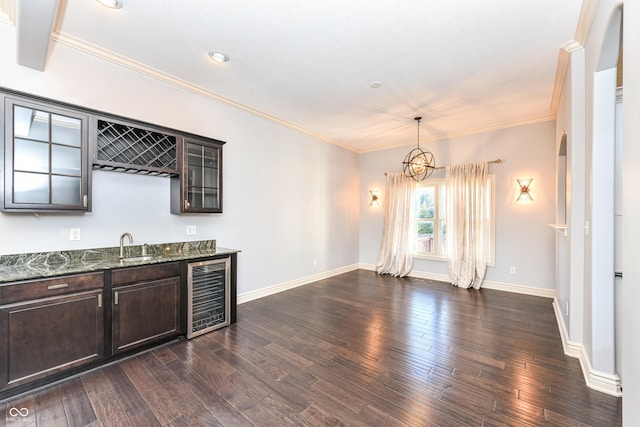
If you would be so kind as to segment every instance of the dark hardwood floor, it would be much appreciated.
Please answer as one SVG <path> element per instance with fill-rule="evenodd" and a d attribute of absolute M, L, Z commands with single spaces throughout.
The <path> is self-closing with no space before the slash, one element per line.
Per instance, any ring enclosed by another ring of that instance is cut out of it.
<path fill-rule="evenodd" d="M 0 425 L 75 426 L 157 426 L 400 426 L 455 425 L 488 426 L 504 425 L 611 426 L 621 425 L 621 400 L 586 388 L 578 360 L 564 355 L 550 299 L 486 290 L 462 290 L 443 283 L 414 279 L 398 279 L 359 270 L 241 305 L 235 325 L 186 341 L 174 342 L 132 358 L 84 374 L 32 394 L 0 403 Z"/>

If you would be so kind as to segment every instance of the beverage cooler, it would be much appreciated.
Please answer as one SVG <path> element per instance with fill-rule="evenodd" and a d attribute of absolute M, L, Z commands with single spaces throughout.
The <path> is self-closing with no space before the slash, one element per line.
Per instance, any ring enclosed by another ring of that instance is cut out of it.
<path fill-rule="evenodd" d="M 230 262 L 228 258 L 191 263 L 188 264 L 188 309 L 187 338 L 192 338 L 230 324 Z"/>

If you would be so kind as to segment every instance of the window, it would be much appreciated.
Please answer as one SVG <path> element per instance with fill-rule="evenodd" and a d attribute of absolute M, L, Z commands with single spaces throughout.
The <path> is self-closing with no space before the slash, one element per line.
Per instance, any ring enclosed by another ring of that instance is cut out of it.
<path fill-rule="evenodd" d="M 446 218 L 446 187 L 444 179 L 430 180 L 417 184 L 415 192 L 413 211 L 414 257 L 426 259 L 445 260 L 446 256 L 447 235 Z M 495 176 L 490 174 L 487 181 L 488 191 L 487 196 L 489 200 L 488 206 L 490 222 L 490 229 L 488 243 L 489 258 L 488 265 L 494 265 L 495 253 L 494 237 L 495 233 Z"/>

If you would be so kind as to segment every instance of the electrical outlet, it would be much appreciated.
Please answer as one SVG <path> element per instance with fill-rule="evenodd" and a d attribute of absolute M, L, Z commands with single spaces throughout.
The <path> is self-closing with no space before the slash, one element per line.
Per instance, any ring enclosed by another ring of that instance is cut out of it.
<path fill-rule="evenodd" d="M 317 266 L 317 259 L 313 259 L 313 266 Z"/>
<path fill-rule="evenodd" d="M 516 268 L 515 266 L 511 266 L 509 272 L 510 270 L 510 274 L 516 274 Z"/>
<path fill-rule="evenodd" d="M 566 315 L 569 316 L 569 305 L 568 301 L 566 302 L 565 303 L 565 307 Z"/>
<path fill-rule="evenodd" d="M 196 233 L 196 226 L 194 225 L 187 225 L 186 228 L 186 234 L 189 235 L 195 235 Z"/>
<path fill-rule="evenodd" d="M 81 229 L 79 228 L 73 228 L 69 230 L 69 240 L 72 241 L 77 241 L 81 239 Z"/>

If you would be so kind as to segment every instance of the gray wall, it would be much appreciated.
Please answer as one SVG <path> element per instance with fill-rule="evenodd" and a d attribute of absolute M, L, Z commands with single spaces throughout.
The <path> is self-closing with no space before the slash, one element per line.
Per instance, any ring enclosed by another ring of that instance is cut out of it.
<path fill-rule="evenodd" d="M 486 280 L 505 284 L 547 289 L 555 289 L 554 248 L 555 231 L 547 225 L 555 223 L 555 121 L 539 123 L 420 144 L 433 152 L 438 165 L 502 159 L 504 163 L 490 165 L 490 172 L 496 176 L 496 265 L 487 269 Z M 360 155 L 360 210 L 360 262 L 366 264 L 375 264 L 380 246 L 384 219 L 384 209 L 369 207 L 368 189 L 380 188 L 382 206 L 385 195 L 385 172 L 401 171 L 403 158 L 412 146 L 366 153 Z M 417 259 L 414 262 L 414 271 L 447 275 L 447 262 Z M 515 180 L 520 177 L 533 177 L 531 189 L 534 203 L 522 204 L 514 202 L 520 190 Z M 444 171 L 436 171 L 432 177 L 444 177 Z M 517 274 L 510 274 L 508 269 L 515 265 Z M 407 126 L 414 125 L 408 120 Z"/>
<path fill-rule="evenodd" d="M 16 65 L 14 28 L 0 22 L 0 52 L 1 86 L 226 141 L 224 148 L 224 213 L 220 215 L 173 215 L 169 213 L 169 179 L 96 171 L 93 176 L 93 213 L 57 215 L 0 214 L 0 254 L 111 246 L 117 246 L 120 234 L 126 231 L 132 233 L 137 244 L 187 240 L 217 239 L 219 246 L 239 249 L 239 294 L 246 293 L 358 263 L 359 164 L 357 154 L 201 95 L 184 90 L 60 44 L 55 43 L 45 73 Z M 81 241 L 68 241 L 69 228 L 81 228 Z M 186 225 L 197 225 L 197 234 L 186 236 Z"/>

